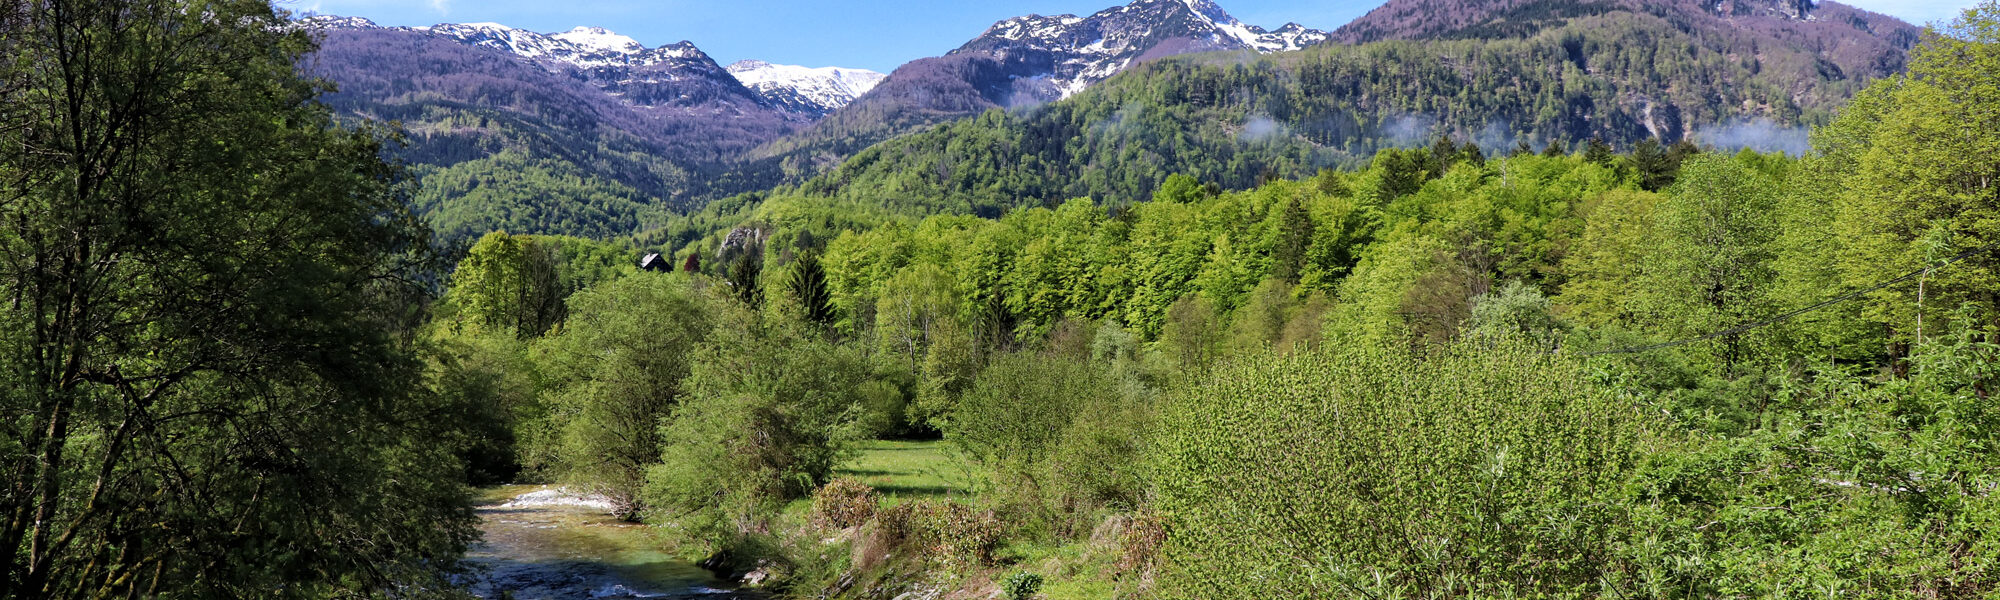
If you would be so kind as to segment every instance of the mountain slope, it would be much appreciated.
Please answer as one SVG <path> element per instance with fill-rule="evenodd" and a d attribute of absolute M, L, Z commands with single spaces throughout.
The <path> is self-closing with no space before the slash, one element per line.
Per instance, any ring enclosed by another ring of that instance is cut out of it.
<path fill-rule="evenodd" d="M 1547 28 L 1560 27 L 1570 19 L 1619 12 L 1645 13 L 1668 21 L 1685 34 L 1720 34 L 1731 39 L 1733 46 L 1754 53 L 1759 42 L 1813 53 L 1845 72 L 1878 75 L 1901 69 L 1903 57 L 1917 40 L 1918 29 L 1897 19 L 1837 3 L 1800 0 L 1392 0 L 1332 33 L 1334 41 L 1351 44 L 1388 40 L 1487 39 L 1527 37 Z"/>
<path fill-rule="evenodd" d="M 1033 98 L 1044 101 L 1072 95 L 1093 84 L 1147 59 L 1196 52 L 1247 50 L 1266 53 L 1299 49 L 1326 40 L 1328 34 L 1292 23 L 1274 32 L 1242 24 L 1209 0 L 1142 0 L 1126 6 L 1105 10 L 1085 18 L 1069 15 L 1050 17 L 1032 15 L 999 22 L 978 38 L 949 53 L 953 55 L 979 54 L 997 58 L 1024 55 L 1033 57 L 1021 62 L 1034 68 L 1014 74 L 1044 81 L 1049 89 Z"/>
<path fill-rule="evenodd" d="M 945 56 L 914 61 L 896 70 L 874 90 L 802 132 L 758 150 L 765 179 L 795 178 L 816 172 L 875 143 L 903 133 L 996 108 L 1021 108 L 1069 97 L 1121 71 L 1152 60 L 1181 54 L 1220 51 L 1266 53 L 1299 49 L 1324 40 L 1328 34 L 1291 23 L 1273 32 L 1240 23 L 1210 0 L 1138 0 L 1128 5 L 1107 9 L 1086 17 L 1029 15 L 1003 21 Z"/>
<path fill-rule="evenodd" d="M 1087 197 L 1114 204 L 1144 200 L 1168 173 L 1184 173 L 1231 188 L 1246 188 L 1271 175 L 1303 176 L 1324 167 L 1356 164 L 1370 159 L 1378 148 L 1424 144 L 1440 134 L 1477 142 L 1488 152 L 1507 152 L 1519 142 L 1576 144 L 1600 136 L 1621 147 L 1643 138 L 1685 139 L 1704 129 L 1761 118 L 1779 126 L 1820 123 L 1869 81 L 1900 69 L 1910 26 L 1878 23 L 1874 29 L 1813 18 L 1847 9 L 1828 3 L 1801 17 L 1718 18 L 1613 8 L 1564 17 L 1525 36 L 1490 27 L 1495 37 L 1384 41 L 1361 45 L 1328 44 L 1245 63 L 1239 55 L 1209 54 L 1146 63 L 1062 102 L 1020 113 L 991 112 L 872 147 L 801 189 L 808 194 L 870 200 L 913 212 L 993 212 L 1020 205 Z M 1843 67 L 1835 58 L 1845 48 L 1871 49 L 1883 44 L 1896 52 Z M 1518 3 L 1503 14 L 1554 14 L 1575 2 Z"/>
<path fill-rule="evenodd" d="M 887 75 L 873 71 L 834 67 L 812 68 L 789 65 L 778 65 L 756 60 L 743 60 L 725 67 L 739 82 L 762 97 L 767 104 L 818 118 L 846 106 L 882 82 Z"/>
<path fill-rule="evenodd" d="M 607 31 L 585 28 L 548 36 L 493 24 L 449 25 L 421 28 L 386 28 L 352 18 L 313 20 L 323 33 L 322 45 L 308 69 L 340 86 L 325 101 L 346 115 L 402 123 L 409 133 L 409 145 L 399 155 L 423 181 L 421 205 L 449 239 L 474 236 L 496 229 L 538 233 L 605 235 L 627 232 L 667 212 L 695 207 L 715 190 L 726 164 L 755 146 L 791 132 L 810 117 L 767 104 L 699 50 L 687 43 L 649 49 Z M 438 195 L 445 189 L 485 190 L 476 195 Z M 432 176 L 454 184 L 433 186 Z"/>

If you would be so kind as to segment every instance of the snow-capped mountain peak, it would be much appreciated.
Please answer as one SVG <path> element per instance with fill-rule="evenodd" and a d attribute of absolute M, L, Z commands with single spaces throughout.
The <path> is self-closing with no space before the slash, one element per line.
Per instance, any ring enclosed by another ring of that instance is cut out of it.
<path fill-rule="evenodd" d="M 824 114 L 845 106 L 870 90 L 886 78 L 884 74 L 868 70 L 833 67 L 812 68 L 789 65 L 779 65 L 757 60 L 743 60 L 728 66 L 727 70 L 744 85 L 775 104 L 809 113 Z"/>
<path fill-rule="evenodd" d="M 631 54 L 643 52 L 645 47 L 632 38 L 614 33 L 600 27 L 578 27 L 568 32 L 551 36 L 570 43 L 579 47 L 604 52 Z"/>
<path fill-rule="evenodd" d="M 449 38 L 465 44 L 505 51 L 528 59 L 543 60 L 585 68 L 616 67 L 643 67 L 668 62 L 713 63 L 706 55 L 687 41 L 650 50 L 633 38 L 615 33 L 601 27 L 579 27 L 563 33 L 545 34 L 490 22 L 444 24 L 422 27 L 397 27 L 383 28 L 364 18 L 316 15 L 303 19 L 307 24 L 328 29 L 384 29 L 424 33 Z"/>
<path fill-rule="evenodd" d="M 1047 73 L 1030 77 L 1045 82 L 1058 97 L 1067 97 L 1142 60 L 1180 53 L 1227 50 L 1248 50 L 1263 53 L 1297 50 L 1328 40 L 1330 34 L 1290 23 L 1274 32 L 1240 22 L 1211 0 L 1138 0 L 1127 5 L 1104 10 L 1087 17 L 1030 15 L 1001 21 L 952 54 L 984 54 L 999 59 L 1054 65 Z"/>

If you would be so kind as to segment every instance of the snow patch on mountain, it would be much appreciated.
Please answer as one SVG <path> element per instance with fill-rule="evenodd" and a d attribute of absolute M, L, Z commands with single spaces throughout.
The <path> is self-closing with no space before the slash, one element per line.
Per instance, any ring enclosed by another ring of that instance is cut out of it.
<path fill-rule="evenodd" d="M 614 33 L 600 27 L 578 27 L 568 32 L 554 35 L 554 38 L 568 42 L 582 48 L 603 52 L 630 54 L 636 54 L 644 51 L 645 47 L 632 38 Z"/>
<path fill-rule="evenodd" d="M 634 39 L 599 27 L 579 27 L 563 33 L 545 34 L 489 22 L 435 25 L 423 27 L 381 27 L 364 18 L 315 15 L 303 20 L 310 25 L 330 29 L 380 29 L 425 33 L 450 38 L 465 44 L 505 51 L 528 59 L 552 61 L 584 68 L 619 67 L 641 67 L 676 61 L 707 61 L 708 57 L 687 41 L 650 50 Z"/>
<path fill-rule="evenodd" d="M 508 53 L 545 70 L 586 81 L 624 103 L 645 108 L 673 110 L 694 114 L 758 114 L 773 110 L 789 120 L 803 120 L 823 114 L 827 109 L 798 107 L 769 100 L 763 93 L 743 86 L 738 79 L 693 44 L 685 41 L 650 49 L 633 38 L 599 27 L 580 27 L 561 33 L 540 33 L 496 23 L 441 24 L 425 27 L 381 27 L 363 18 L 314 16 L 302 20 L 307 26 L 325 30 L 364 29 L 434 36 L 470 46 Z M 848 79 L 837 79 L 831 91 L 814 92 L 825 101 L 833 101 Z"/>
<path fill-rule="evenodd" d="M 951 54 L 978 53 L 1023 64 L 1048 64 L 1047 72 L 1026 75 L 1021 78 L 1045 80 L 1066 98 L 1143 60 L 1174 53 L 1240 50 L 1268 53 L 1299 50 L 1328 40 L 1329 33 L 1292 23 L 1273 31 L 1240 22 L 1211 0 L 1139 0 L 1128 5 L 1104 10 L 1087 17 L 1028 15 L 998 22 L 981 36 Z"/>
<path fill-rule="evenodd" d="M 726 68 L 741 83 L 774 103 L 821 114 L 829 113 L 847 105 L 873 88 L 886 78 L 885 74 L 868 70 L 833 67 L 812 68 L 792 65 L 781 65 L 755 60 L 744 60 L 730 65 Z"/>

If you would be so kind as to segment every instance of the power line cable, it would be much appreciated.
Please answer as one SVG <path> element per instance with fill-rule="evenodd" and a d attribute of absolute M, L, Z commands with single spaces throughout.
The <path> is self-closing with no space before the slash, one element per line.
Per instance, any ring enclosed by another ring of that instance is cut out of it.
<path fill-rule="evenodd" d="M 1581 354 L 1585 357 L 1616 354 L 1632 354 L 1677 347 L 1739 334 L 1772 325 L 1908 281 L 1959 262 L 2000 245 L 2000 240 L 1987 245 L 1964 252 L 1933 265 L 1917 270 L 1875 286 L 1855 291 L 1797 310 L 1764 320 L 1746 324 L 1698 337 L 1671 342 L 1613 350 Z"/>

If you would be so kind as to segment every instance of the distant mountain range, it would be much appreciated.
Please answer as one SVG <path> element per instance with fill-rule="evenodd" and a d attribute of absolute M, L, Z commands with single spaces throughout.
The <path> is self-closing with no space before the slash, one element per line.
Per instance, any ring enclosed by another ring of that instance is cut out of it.
<path fill-rule="evenodd" d="M 1541 142 L 1603 136 L 1617 144 L 1655 135 L 1672 141 L 1707 126 L 1754 118 L 1788 127 L 1821 119 L 1867 81 L 1901 70 L 1918 29 L 1897 20 L 1833 3 L 1807 0 L 1395 0 L 1330 33 L 1292 23 L 1270 30 L 1242 23 L 1209 0 L 1140 0 L 1090 15 L 1024 16 L 1000 22 L 953 51 L 907 64 L 887 75 L 857 69 L 796 67 L 746 60 L 723 68 L 689 41 L 655 48 L 597 27 L 546 35 L 489 23 L 386 28 L 355 18 L 313 17 L 327 37 L 316 66 L 342 89 L 328 101 L 351 116 L 401 120 L 412 136 L 405 158 L 426 182 L 423 204 L 453 237 L 499 229 L 597 235 L 635 228 L 726 195 L 812 181 L 806 189 L 847 195 L 884 169 L 942 169 L 910 144 L 941 144 L 952 135 L 1022 135 L 1043 149 L 1020 149 L 1027 163 L 987 165 L 1014 188 L 964 181 L 964 185 L 1031 195 L 1084 193 L 1124 201 L 1147 187 L 1088 149 L 1130 116 L 1149 111 L 1191 119 L 1169 148 L 1152 139 L 1123 138 L 1118 151 L 1158 169 L 1198 173 L 1230 186 L 1268 171 L 1305 171 L 1439 132 Z M 993 110 L 1016 111 L 989 134 L 968 123 L 932 128 Z M 901 135 L 900 148 L 849 159 Z M 1273 147 L 1289 148 L 1282 159 L 1257 158 Z"/>
<path fill-rule="evenodd" d="M 564 33 L 544 34 L 493 23 L 442 24 L 426 27 L 382 27 L 362 17 L 309 17 L 306 21 L 329 32 L 374 31 L 437 37 L 474 47 L 506 52 L 556 71 L 573 70 L 608 93 L 642 106 L 695 106 L 734 95 L 731 83 L 744 88 L 768 108 L 815 118 L 845 105 L 881 81 L 886 76 L 872 71 L 831 67 L 817 69 L 744 60 L 725 69 L 689 41 L 649 49 L 632 38 L 598 27 L 579 27 Z M 692 88 L 703 93 L 686 93 Z"/>
<path fill-rule="evenodd" d="M 1248 50 L 1263 53 L 1298 50 L 1326 40 L 1329 34 L 1290 23 L 1274 32 L 1243 24 L 1209 0 L 1143 0 L 1129 5 L 1105 10 L 1087 17 L 1030 15 L 1002 21 L 987 30 L 984 34 L 953 51 L 947 56 L 978 56 L 1019 65 L 1008 74 L 1026 83 L 1019 90 L 1025 98 L 1009 98 L 1009 103 L 1050 101 L 1072 95 L 1135 64 L 1172 55 L 1202 52 Z"/>
<path fill-rule="evenodd" d="M 1139 0 L 1128 5 L 1107 9 L 1086 17 L 1030 15 L 998 22 L 979 36 L 943 56 L 916 60 L 895 70 L 878 89 L 800 133 L 769 144 L 752 155 L 758 162 L 746 168 L 746 178 L 764 181 L 792 181 L 827 169 L 866 147 L 901 134 L 994 109 L 1034 106 L 1072 96 L 1118 73 L 1150 61 L 1185 54 L 1226 51 L 1260 54 L 1301 49 L 1328 39 L 1328 33 L 1290 23 L 1274 31 L 1241 23 L 1210 0 Z"/>
<path fill-rule="evenodd" d="M 1754 142 L 1828 120 L 1855 93 L 1873 81 L 1901 70 L 1919 30 L 1903 22 L 1829 2 L 1816 5 L 1788 0 L 1530 1 L 1394 0 L 1334 35 L 1376 39 L 1360 45 L 1336 42 L 1255 58 L 1221 53 L 1150 62 L 1051 105 L 959 120 L 873 145 L 797 188 L 804 195 L 843 198 L 910 213 L 965 212 L 985 214 L 1085 197 L 1110 205 L 1144 201 L 1168 175 L 1179 173 L 1232 189 L 1248 188 L 1269 177 L 1303 177 L 1323 168 L 1364 165 L 1382 148 L 1424 145 L 1441 136 L 1478 144 L 1491 154 L 1560 142 L 1574 148 L 1595 137 L 1623 148 L 1640 139 Z"/>
<path fill-rule="evenodd" d="M 756 60 L 743 60 L 730 65 L 726 68 L 739 82 L 756 92 L 772 105 L 820 117 L 846 106 L 882 82 L 887 75 L 873 71 L 834 67 L 812 68 L 788 65 L 778 65 Z"/>

